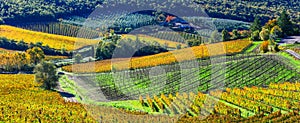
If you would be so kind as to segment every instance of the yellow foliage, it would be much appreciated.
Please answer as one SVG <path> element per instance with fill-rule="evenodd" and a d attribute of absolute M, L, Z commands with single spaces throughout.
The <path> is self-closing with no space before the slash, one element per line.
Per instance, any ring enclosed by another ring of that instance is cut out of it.
<path fill-rule="evenodd" d="M 132 39 L 133 41 L 137 38 L 135 37 L 138 36 L 138 37 L 140 41 L 153 42 L 155 41 L 161 45 L 168 44 L 168 47 L 172 48 L 176 48 L 178 46 L 176 45 L 181 45 L 181 47 L 185 47 L 188 45 L 181 43 L 168 40 L 160 39 L 161 38 L 156 38 L 151 36 L 139 34 L 139 35 L 135 35 L 125 34 L 127 35 L 122 35 L 122 37 L 120 38 L 125 39 Z"/>
<path fill-rule="evenodd" d="M 61 97 L 59 93 L 51 91 L 46 91 L 41 89 L 35 86 L 40 86 L 34 82 L 34 75 L 25 75 L 19 74 L 17 75 L 0 75 L 0 117 L 0 121 L 9 122 L 96 122 L 86 111 L 82 104 L 77 103 L 65 102 L 63 98 Z"/>
<path fill-rule="evenodd" d="M 15 27 L 6 25 L 0 25 L 0 37 L 5 37 L 12 40 L 20 41 L 22 40 L 27 43 L 33 43 L 42 42 L 44 46 L 45 45 L 49 45 L 49 47 L 56 49 L 60 49 L 64 48 L 69 51 L 72 50 L 80 48 L 84 46 L 89 45 L 97 44 L 98 42 L 97 40 L 87 39 L 71 37 L 58 35 L 51 34 L 39 32 L 31 31 Z"/>
<path fill-rule="evenodd" d="M 227 54 L 232 54 L 240 52 L 245 48 L 251 44 L 251 41 L 245 40 L 234 40 L 236 41 L 231 41 L 219 43 L 204 45 L 188 48 L 172 51 L 148 56 L 132 58 L 115 59 L 111 60 L 105 60 L 94 62 L 79 64 L 67 66 L 63 67 L 63 70 L 71 72 L 71 71 L 80 73 L 87 72 L 105 72 L 109 71 L 113 68 L 117 70 L 121 70 L 141 68 L 150 67 L 161 65 L 169 64 L 177 62 L 192 60 L 194 59 L 220 55 Z M 113 60 L 113 65 L 112 63 Z"/>
<path fill-rule="evenodd" d="M 269 42 L 267 41 L 265 41 L 261 44 L 260 49 L 260 50 L 264 52 L 265 53 L 269 51 L 268 46 L 269 46 Z"/>

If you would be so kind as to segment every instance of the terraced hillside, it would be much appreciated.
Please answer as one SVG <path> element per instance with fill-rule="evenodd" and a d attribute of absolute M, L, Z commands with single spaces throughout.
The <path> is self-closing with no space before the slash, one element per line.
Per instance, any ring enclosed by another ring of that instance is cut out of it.
<path fill-rule="evenodd" d="M 199 92 L 195 94 L 196 93 L 177 93 L 174 95 L 170 94 L 166 96 L 167 95 L 159 95 L 152 98 L 148 96 L 146 99 L 140 98 L 140 102 L 143 106 L 147 107 L 151 107 L 153 112 L 157 112 L 171 114 L 181 114 L 185 113 L 191 116 L 207 116 L 211 114 L 220 115 L 225 115 L 233 117 L 232 120 L 235 118 L 240 120 L 240 122 L 259 122 L 294 122 L 299 120 L 299 97 L 298 97 L 300 89 L 300 83 L 285 83 L 277 84 L 270 84 L 267 88 L 252 86 L 254 87 L 234 88 L 232 89 L 228 88 L 224 91 L 213 91 L 207 94 Z M 253 118 L 257 116 L 257 114 L 261 118 Z"/>
<path fill-rule="evenodd" d="M 115 71 L 116 70 L 124 70 L 141 68 L 150 67 L 161 65 L 172 64 L 178 62 L 191 60 L 199 58 L 206 58 L 212 56 L 223 55 L 227 54 L 228 55 L 235 54 L 241 52 L 251 44 L 251 41 L 245 40 L 235 40 L 233 41 L 232 41 L 203 45 L 188 48 L 157 54 L 148 56 L 133 58 L 129 58 L 121 60 L 116 60 L 112 59 L 112 63 L 106 60 L 79 64 L 71 65 L 63 67 L 63 70 L 70 72 L 81 73 L 104 72 L 108 72 L 112 70 L 113 67 Z M 188 54 L 190 55 L 185 55 Z M 84 68 L 86 69 L 81 69 Z"/>
<path fill-rule="evenodd" d="M 211 90 L 229 88 L 251 86 L 266 86 L 273 82 L 279 83 L 289 81 L 300 81 L 300 74 L 292 67 L 284 63 L 281 56 L 271 55 L 242 55 L 240 56 L 229 56 L 221 58 L 214 58 L 206 60 L 199 60 L 195 62 L 188 61 L 178 64 L 167 65 L 159 66 L 159 68 L 147 68 L 114 72 L 109 73 L 89 74 L 87 75 L 79 74 L 78 78 L 85 82 L 85 86 L 79 87 L 91 94 L 90 96 L 97 97 L 97 94 L 101 94 L 103 99 L 116 100 L 138 99 L 140 95 L 144 96 L 149 95 L 151 96 L 163 93 L 164 94 L 174 94 L 177 92 L 207 92 Z M 216 61 L 213 65 L 210 61 Z M 181 68 L 184 66 L 189 66 L 191 67 Z"/>

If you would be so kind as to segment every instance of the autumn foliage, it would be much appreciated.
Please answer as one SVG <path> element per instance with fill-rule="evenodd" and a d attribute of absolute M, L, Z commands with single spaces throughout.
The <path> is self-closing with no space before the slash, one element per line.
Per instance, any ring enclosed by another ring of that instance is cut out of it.
<path fill-rule="evenodd" d="M 203 58 L 213 56 L 228 54 L 232 54 L 240 52 L 245 48 L 251 44 L 251 41 L 245 40 L 234 40 L 236 41 L 231 41 L 219 43 L 204 45 L 197 46 L 173 51 L 147 56 L 142 57 L 118 59 L 106 60 L 94 62 L 79 64 L 67 66 L 63 67 L 63 70 L 71 72 L 71 71 L 80 73 L 87 72 L 104 72 L 111 71 L 112 67 L 115 70 L 121 70 L 141 68 L 150 67 L 159 65 L 172 64 L 172 63 L 186 61 L 195 59 L 199 58 Z"/>
<path fill-rule="evenodd" d="M 64 36 L 58 35 L 50 34 L 39 32 L 31 31 L 15 27 L 6 25 L 0 25 L 0 37 L 5 37 L 8 39 L 20 41 L 22 40 L 27 43 L 33 43 L 42 42 L 45 46 L 47 45 L 52 48 L 57 49 L 63 49 L 63 48 L 69 51 L 72 50 L 80 48 L 87 45 L 97 44 L 98 42 L 97 40 L 87 39 L 71 37 Z"/>
<path fill-rule="evenodd" d="M 46 91 L 37 87 L 39 85 L 34 82 L 34 75 L 0 75 L 0 107 L 0 121 L 9 122 L 96 122 L 86 111 L 82 104 L 76 103 L 65 102 L 65 100 L 61 97 L 59 93 L 51 91 Z"/>
<path fill-rule="evenodd" d="M 269 46 L 269 42 L 267 41 L 265 41 L 261 44 L 260 49 L 260 50 L 264 52 L 265 53 L 269 51 L 268 46 Z"/>

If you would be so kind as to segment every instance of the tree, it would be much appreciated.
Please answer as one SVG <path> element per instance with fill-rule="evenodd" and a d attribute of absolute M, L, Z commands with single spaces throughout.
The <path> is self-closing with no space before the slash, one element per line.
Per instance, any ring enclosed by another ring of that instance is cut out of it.
<path fill-rule="evenodd" d="M 190 39 L 186 41 L 188 45 L 188 46 L 192 47 L 195 46 L 199 46 L 201 43 L 201 41 L 196 39 Z"/>
<path fill-rule="evenodd" d="M 80 63 L 80 62 L 82 58 L 81 54 L 76 54 L 74 57 L 76 63 Z"/>
<path fill-rule="evenodd" d="M 230 40 L 230 36 L 229 32 L 225 29 L 223 29 L 222 32 L 222 41 L 226 41 Z"/>
<path fill-rule="evenodd" d="M 221 36 L 220 36 L 218 31 L 216 30 L 212 32 L 211 36 L 212 42 L 216 42 L 221 40 Z"/>
<path fill-rule="evenodd" d="M 286 10 L 282 11 L 282 12 L 279 18 L 278 19 L 278 26 L 282 29 L 284 36 L 288 35 L 292 35 L 293 33 L 293 25 L 291 21 L 290 22 L 290 18 L 289 16 L 286 12 Z"/>
<path fill-rule="evenodd" d="M 271 29 L 270 34 L 270 39 L 274 41 L 279 37 L 282 37 L 282 33 L 283 33 L 281 28 L 279 26 L 275 26 Z"/>
<path fill-rule="evenodd" d="M 241 37 L 241 34 L 237 31 L 239 30 L 234 29 L 232 32 L 233 34 L 232 38 L 235 39 L 237 39 Z"/>
<path fill-rule="evenodd" d="M 26 54 L 27 52 L 30 56 L 31 62 L 32 63 L 36 64 L 43 60 L 45 57 L 44 53 L 42 49 L 38 47 L 33 47 L 33 48 L 26 50 Z"/>
<path fill-rule="evenodd" d="M 0 25 L 6 23 L 4 21 L 0 16 Z"/>
<path fill-rule="evenodd" d="M 251 35 L 250 40 L 253 41 L 259 41 L 260 39 L 259 34 L 259 30 L 257 30 L 251 33 Z"/>
<path fill-rule="evenodd" d="M 262 52 L 265 53 L 269 51 L 268 47 L 269 43 L 268 41 L 264 41 L 261 45 L 260 47 L 260 51 L 264 51 Z"/>
<path fill-rule="evenodd" d="M 259 19 L 257 15 L 254 20 L 254 21 L 250 27 L 250 31 L 253 32 L 257 30 L 261 31 L 262 28 L 260 19 Z"/>
<path fill-rule="evenodd" d="M 51 90 L 57 87 L 58 76 L 57 73 L 56 68 L 54 64 L 50 62 L 46 62 L 44 61 L 39 64 L 37 65 L 36 66 L 34 70 L 35 76 L 35 81 L 39 83 L 41 83 L 41 87 L 47 90 Z"/>
<path fill-rule="evenodd" d="M 272 19 L 268 21 L 263 27 L 264 28 L 270 30 L 275 26 L 277 25 L 277 20 L 276 19 Z"/>
<path fill-rule="evenodd" d="M 177 44 L 176 47 L 176 49 L 181 49 L 182 45 L 181 47 L 181 44 Z"/>
<path fill-rule="evenodd" d="M 261 32 L 260 31 L 259 35 L 261 39 L 261 40 L 265 41 L 269 40 L 269 37 L 270 33 L 268 29 L 263 28 Z"/>
<path fill-rule="evenodd" d="M 19 70 L 23 69 L 21 68 L 28 64 L 30 63 L 30 58 L 29 54 L 25 53 L 21 53 L 17 52 L 14 54 L 15 60 L 13 61 L 18 61 L 17 64 L 18 71 Z"/>

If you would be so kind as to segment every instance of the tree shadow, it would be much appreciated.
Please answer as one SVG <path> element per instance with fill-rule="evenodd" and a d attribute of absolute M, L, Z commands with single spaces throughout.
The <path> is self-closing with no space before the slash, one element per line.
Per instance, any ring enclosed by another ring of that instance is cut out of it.
<path fill-rule="evenodd" d="M 76 96 L 72 94 L 67 92 L 57 91 L 62 97 L 64 97 L 71 98 Z"/>

